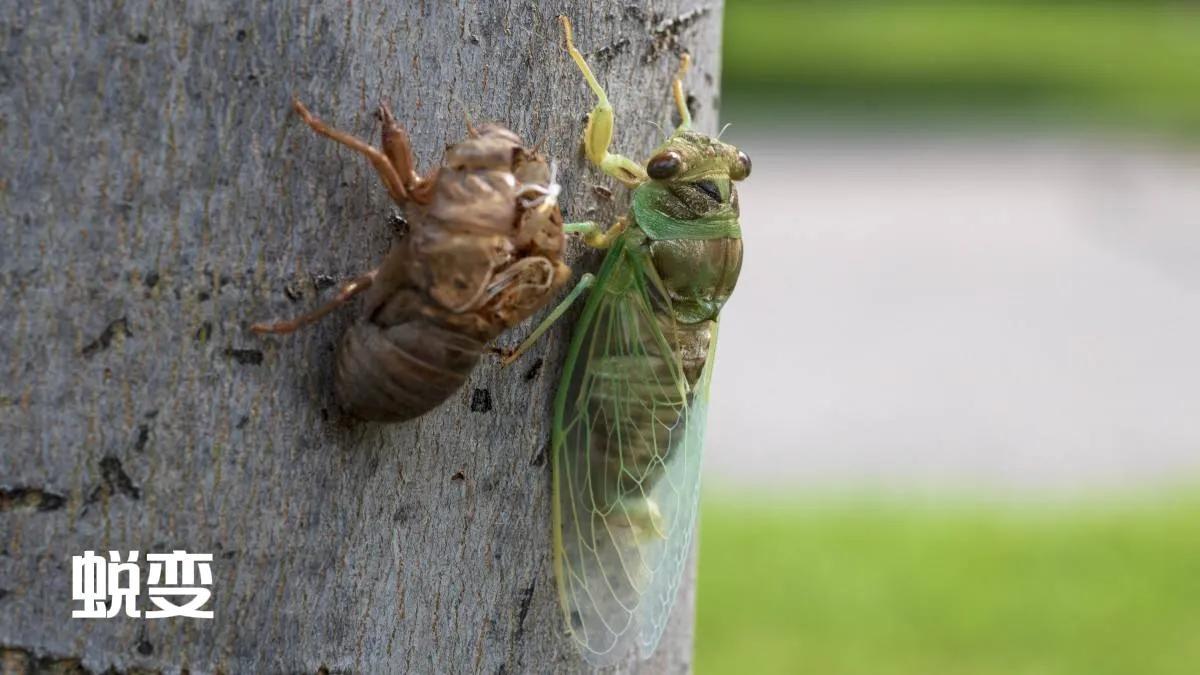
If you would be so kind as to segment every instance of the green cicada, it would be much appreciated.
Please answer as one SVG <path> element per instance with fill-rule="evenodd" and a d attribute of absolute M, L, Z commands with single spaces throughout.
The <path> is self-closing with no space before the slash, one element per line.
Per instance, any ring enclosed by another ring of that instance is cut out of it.
<path fill-rule="evenodd" d="M 681 123 L 644 166 L 609 151 L 615 115 L 604 91 L 573 43 L 570 22 L 562 18 L 567 48 L 598 100 L 589 116 L 584 137 L 585 155 L 603 171 L 632 188 L 630 212 L 606 230 L 591 222 L 565 225 L 566 231 L 581 234 L 585 243 L 608 251 L 597 275 L 587 275 L 508 360 L 518 358 L 585 290 L 592 288 L 573 335 L 554 405 L 552 440 L 554 564 L 562 609 L 572 635 L 587 660 L 598 665 L 620 662 L 635 650 L 644 659 L 653 652 L 666 626 L 691 546 L 698 501 L 701 455 L 720 310 L 734 288 L 743 258 L 735 183 L 750 175 L 750 159 L 734 147 L 692 130 L 681 81 L 689 60 L 685 54 L 672 86 Z"/>

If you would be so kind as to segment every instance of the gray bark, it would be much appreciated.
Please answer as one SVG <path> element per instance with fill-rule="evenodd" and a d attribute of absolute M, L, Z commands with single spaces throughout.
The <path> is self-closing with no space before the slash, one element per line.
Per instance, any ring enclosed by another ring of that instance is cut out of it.
<path fill-rule="evenodd" d="M 626 204 L 625 191 L 585 164 L 579 149 L 582 116 L 594 100 L 564 51 L 554 15 L 570 10 L 578 39 L 618 110 L 616 150 L 643 160 L 672 120 L 668 85 L 679 46 L 696 57 L 687 85 L 697 103 L 696 126 L 711 133 L 716 126 L 721 0 L 598 1 L 582 6 L 499 1 L 362 3 L 304 0 L 275 3 L 0 0 L 0 298 L 0 489 L 0 663 L 15 670 L 46 666 L 175 672 L 545 672 L 583 669 L 562 627 L 550 564 L 549 409 L 570 324 L 567 320 L 512 369 L 486 359 L 460 393 L 424 419 L 401 425 L 357 424 L 337 414 L 331 394 L 331 350 L 356 310 L 353 306 L 294 336 L 261 339 L 246 331 L 252 321 L 296 315 L 330 294 L 325 285 L 374 267 L 390 243 L 392 203 L 364 159 L 310 132 L 288 109 L 296 93 L 323 119 L 372 141 L 379 131 L 372 110 L 386 99 L 410 130 L 422 169 L 439 160 L 443 146 L 464 136 L 463 107 L 477 121 L 498 120 L 559 158 L 567 220 L 612 220 Z M 71 557 L 86 550 L 214 552 L 214 620 L 71 619 Z M 687 580 L 668 633 L 646 672 L 690 669 L 693 583 Z M 581 272 L 599 261 L 573 247 L 569 261 Z M 612 187 L 616 196 L 605 201 L 592 186 Z M 529 324 L 500 339 L 513 346 Z"/>

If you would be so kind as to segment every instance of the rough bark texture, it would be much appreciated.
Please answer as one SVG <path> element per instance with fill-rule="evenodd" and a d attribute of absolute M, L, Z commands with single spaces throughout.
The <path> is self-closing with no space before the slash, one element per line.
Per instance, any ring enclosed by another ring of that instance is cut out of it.
<path fill-rule="evenodd" d="M 247 332 L 249 323 L 311 309 L 332 283 L 374 266 L 389 245 L 391 204 L 365 160 L 305 129 L 288 108 L 296 93 L 320 116 L 363 137 L 375 138 L 374 106 L 385 98 L 410 130 L 423 168 L 439 160 L 444 144 L 462 137 L 464 107 L 475 120 L 500 120 L 559 159 L 566 218 L 611 220 L 625 205 L 625 191 L 584 163 L 578 141 L 591 94 L 563 50 L 554 15 L 569 10 L 580 42 L 618 109 L 617 150 L 643 160 L 672 120 L 668 86 L 679 45 L 696 57 L 687 85 L 696 101 L 698 128 L 714 131 L 721 0 L 598 1 L 584 4 L 491 1 L 365 3 L 303 0 L 275 3 L 0 0 L 0 292 L 4 309 L 0 333 L 0 664 L 80 663 L 88 671 L 245 672 L 540 672 L 581 670 L 557 607 L 550 560 L 548 462 L 549 402 L 560 368 L 569 320 L 511 370 L 487 359 L 457 397 L 417 422 L 391 426 L 350 422 L 335 412 L 330 388 L 332 350 L 354 307 L 292 337 L 261 339 Z M 214 620 L 71 619 L 71 557 L 87 550 L 175 550 L 215 553 Z M 691 664 L 692 583 L 688 582 L 660 652 L 644 671 L 681 671 Z M 569 259 L 581 272 L 598 262 L 573 247 Z M 529 325 L 500 339 L 513 345 Z M 607 202 L 594 185 L 614 188 Z"/>

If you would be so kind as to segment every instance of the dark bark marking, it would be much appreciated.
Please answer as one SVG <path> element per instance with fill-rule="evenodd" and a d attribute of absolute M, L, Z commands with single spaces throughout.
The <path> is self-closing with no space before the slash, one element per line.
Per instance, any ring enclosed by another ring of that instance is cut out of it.
<path fill-rule="evenodd" d="M 226 348 L 225 355 L 233 359 L 241 365 L 261 365 L 264 358 L 263 352 L 256 349 L 248 349 Z"/>
<path fill-rule="evenodd" d="M 413 515 L 416 510 L 413 505 L 401 503 L 397 508 L 393 516 L 393 521 L 397 524 L 402 525 L 410 521 Z"/>
<path fill-rule="evenodd" d="M 672 18 L 665 18 L 658 14 L 654 15 L 654 25 L 650 32 L 652 40 L 643 62 L 649 63 L 663 53 L 668 51 L 679 54 L 686 51 L 682 45 L 680 38 L 683 32 L 708 14 L 710 10 L 707 6 L 698 8 Z"/>
<path fill-rule="evenodd" d="M 315 288 L 319 291 L 332 287 L 337 283 L 335 278 L 327 274 L 314 274 L 312 277 L 312 282 Z"/>
<path fill-rule="evenodd" d="M 88 505 L 102 498 L 113 496 L 120 493 L 134 500 L 140 500 L 141 492 L 124 470 L 120 460 L 114 456 L 109 455 L 100 460 L 99 464 L 101 473 L 101 484 L 94 489 L 87 499 Z"/>
<path fill-rule="evenodd" d="M 534 362 L 530 368 L 526 372 L 523 377 L 524 381 L 531 382 L 537 379 L 541 372 L 544 362 L 543 358 L 539 357 Z"/>
<path fill-rule="evenodd" d="M 134 444 L 134 450 L 138 452 L 143 452 L 147 445 L 150 434 L 150 429 L 148 425 L 144 424 L 138 426 L 138 432 Z"/>
<path fill-rule="evenodd" d="M 629 49 L 631 42 L 628 38 L 622 38 L 617 41 L 603 47 L 593 53 L 592 55 L 596 61 L 606 62 Z"/>
<path fill-rule="evenodd" d="M 51 655 L 38 656 L 33 650 L 10 645 L 0 645 L 0 672 L 21 675 L 90 675 L 94 672 L 84 667 L 80 657 L 63 657 Z M 123 672 L 111 667 L 107 672 L 118 674 Z M 162 671 L 138 671 L 148 674 Z"/>
<path fill-rule="evenodd" d="M 212 330 L 212 323 L 208 321 L 204 321 L 194 335 L 195 340 L 202 343 L 207 342 L 211 336 Z"/>
<path fill-rule="evenodd" d="M 299 288 L 296 282 L 290 282 L 284 285 L 284 295 L 290 300 L 294 302 L 298 301 L 303 297 L 303 293 Z"/>
<path fill-rule="evenodd" d="M 525 589 L 521 593 L 519 601 L 518 622 L 514 635 L 514 643 L 520 643 L 524 636 L 524 624 L 529 612 L 536 584 L 536 579 Z"/>
<path fill-rule="evenodd" d="M 536 467 L 540 467 L 545 465 L 548 452 L 548 448 L 544 445 L 531 460 L 529 465 Z"/>
<path fill-rule="evenodd" d="M 493 408 L 493 405 L 490 393 L 487 389 L 476 388 L 473 393 L 470 405 L 471 412 L 484 413 L 490 412 Z"/>
<path fill-rule="evenodd" d="M 62 508 L 66 501 L 64 496 L 41 488 L 17 487 L 12 488 L 0 487 L 0 512 L 5 512 L 25 509 L 43 512 L 53 511 Z"/>
<path fill-rule="evenodd" d="M 126 317 L 122 317 L 109 323 L 97 338 L 82 348 L 81 353 L 85 358 L 89 358 L 98 352 L 109 348 L 114 338 L 119 334 L 123 335 L 127 337 L 131 336 Z"/>

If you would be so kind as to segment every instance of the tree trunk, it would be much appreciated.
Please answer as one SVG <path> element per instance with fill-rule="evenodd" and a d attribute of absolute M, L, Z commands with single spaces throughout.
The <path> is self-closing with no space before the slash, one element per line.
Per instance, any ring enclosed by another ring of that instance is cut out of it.
<path fill-rule="evenodd" d="M 421 420 L 394 426 L 354 422 L 338 414 L 331 395 L 331 355 L 356 305 L 292 336 L 261 338 L 247 332 L 250 322 L 299 314 L 330 294 L 327 286 L 375 266 L 389 246 L 391 201 L 364 159 L 310 132 L 288 109 L 293 93 L 324 119 L 361 137 L 376 139 L 375 106 L 387 100 L 410 131 L 422 169 L 440 161 L 443 146 L 465 136 L 464 117 L 504 123 L 558 159 L 567 220 L 613 220 L 627 205 L 626 191 L 585 163 L 578 142 L 592 95 L 564 51 L 553 7 L 514 1 L 364 3 L 304 0 L 282 3 L 0 0 L 0 295 L 5 309 L 0 338 L 0 664 L 18 672 L 50 666 L 176 672 L 561 672 L 584 668 L 564 632 L 551 569 L 549 467 L 550 406 L 571 321 L 566 321 L 512 369 L 486 358 L 457 396 Z M 700 130 L 715 130 L 721 0 L 612 0 L 571 6 L 577 38 L 617 108 L 617 150 L 643 160 L 672 120 L 669 85 L 679 47 L 690 50 L 696 62 L 687 80 Z M 71 558 L 87 550 L 161 552 L 213 553 L 213 619 L 72 619 Z M 688 580 L 665 638 L 646 672 L 690 669 L 694 584 Z M 569 261 L 580 273 L 598 263 L 573 245 Z M 513 346 L 532 323 L 500 338 Z"/>

